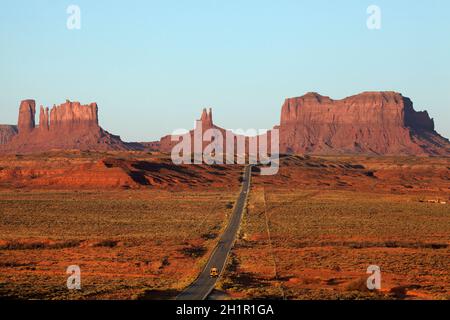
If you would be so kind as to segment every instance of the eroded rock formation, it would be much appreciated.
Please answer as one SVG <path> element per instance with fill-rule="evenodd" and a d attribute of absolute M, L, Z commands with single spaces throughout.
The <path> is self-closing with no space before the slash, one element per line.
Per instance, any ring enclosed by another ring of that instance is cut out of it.
<path fill-rule="evenodd" d="M 342 154 L 402 155 L 439 155 L 450 156 L 450 142 L 435 131 L 434 122 L 426 111 L 419 112 L 414 110 L 412 101 L 396 92 L 366 92 L 340 100 L 334 100 L 316 93 L 309 93 L 301 97 L 286 99 L 282 107 L 280 126 L 274 127 L 279 129 L 280 145 L 280 153 L 329 155 Z M 82 105 L 78 102 L 67 102 L 49 109 L 41 106 L 39 112 L 39 127 L 35 125 L 36 104 L 34 100 L 23 100 L 20 105 L 18 126 L 0 126 L 0 143 L 8 143 L 0 146 L 0 152 L 30 153 L 46 151 L 54 149 L 71 149 L 101 151 L 114 150 L 143 150 L 160 151 L 170 153 L 180 141 L 171 135 L 165 136 L 159 141 L 148 143 L 124 143 L 120 138 L 105 131 L 99 125 L 97 104 Z M 235 147 L 242 138 L 214 124 L 211 110 L 204 109 L 195 127 L 201 127 L 202 136 L 208 129 L 217 129 L 224 139 L 222 144 L 226 153 L 227 138 Z M 252 138 L 246 137 L 244 142 L 246 152 Z M 204 140 L 200 151 L 212 143 Z M 195 129 L 189 132 L 193 142 Z M 264 136 L 259 136 L 258 140 L 265 140 Z M 268 142 L 270 146 L 270 130 Z M 196 152 L 192 145 L 192 153 Z"/>
<path fill-rule="evenodd" d="M 125 143 L 117 136 L 111 134 L 104 130 L 99 126 L 98 115 L 98 107 L 96 103 L 92 103 L 88 105 L 83 105 L 78 102 L 67 101 L 59 106 L 53 106 L 50 111 L 49 108 L 40 107 L 39 126 L 35 127 L 35 122 L 36 104 L 34 100 L 25 100 L 20 103 L 18 126 L 18 134 L 13 137 L 8 143 L 0 148 L 0 151 L 8 153 L 28 153 L 48 151 L 54 149 L 70 149 L 99 151 L 118 150 L 135 150 L 134 145 Z"/>
<path fill-rule="evenodd" d="M 189 131 L 188 135 L 191 142 L 190 151 L 191 154 L 196 154 L 221 155 L 222 161 L 226 163 L 226 154 L 243 157 L 248 156 L 249 144 L 255 145 L 257 151 L 257 147 L 256 145 L 258 137 L 254 137 L 250 138 L 239 134 L 235 134 L 233 131 L 222 128 L 214 124 L 212 116 L 212 108 L 207 109 L 203 109 L 200 119 L 196 121 L 196 125 L 194 129 Z M 175 146 L 182 142 L 185 137 L 173 135 L 167 135 L 158 142 L 153 142 L 152 147 L 158 147 L 160 152 L 170 153 L 173 151 Z"/>
<path fill-rule="evenodd" d="M 13 125 L 0 125 L 0 145 L 2 145 L 6 144 L 18 133 L 18 129 L 17 126 Z"/>
<path fill-rule="evenodd" d="M 309 93 L 301 97 L 286 99 L 282 107 L 280 126 L 276 127 L 280 130 L 280 149 L 281 153 L 314 154 L 368 154 L 391 155 L 450 155 L 449 141 L 434 131 L 434 122 L 426 111 L 420 112 L 415 111 L 411 100 L 395 92 L 367 92 L 353 96 L 340 100 L 334 100 L 316 93 Z"/>
<path fill-rule="evenodd" d="M 34 100 L 25 100 L 21 102 L 19 110 L 18 127 L 20 133 L 28 133 L 32 131 L 35 127 L 35 121 L 36 105 Z"/>
<path fill-rule="evenodd" d="M 49 131 L 49 108 L 44 108 L 42 105 L 40 108 L 40 118 L 39 126 L 41 130 Z"/>
<path fill-rule="evenodd" d="M 274 128 L 279 129 L 280 153 L 329 155 L 348 154 L 389 155 L 415 155 L 419 156 L 434 155 L 450 156 L 450 144 L 448 140 L 437 133 L 434 127 L 434 122 L 426 111 L 415 111 L 411 100 L 395 92 L 366 92 L 340 100 L 335 100 L 317 93 L 308 93 L 301 97 L 286 99 L 282 107 L 280 125 Z M 212 111 L 204 109 L 197 125 L 201 124 L 203 132 L 211 128 L 219 129 L 225 138 L 227 130 L 214 125 L 212 118 Z M 172 141 L 173 137 L 169 135 L 161 139 L 157 145 L 160 151 L 170 153 L 177 142 Z M 247 153 L 250 138 L 246 137 L 246 151 Z M 267 136 L 259 136 L 259 140 L 266 140 Z M 194 130 L 189 132 L 193 139 Z M 269 131 L 268 145 L 270 145 L 270 133 Z M 204 147 L 210 142 L 204 142 Z M 235 141 L 237 136 L 232 136 Z"/>
<path fill-rule="evenodd" d="M 200 119 L 196 121 L 196 128 L 199 128 L 202 135 L 209 129 L 216 129 L 220 131 L 223 137 L 227 136 L 226 135 L 226 130 L 215 125 L 214 125 L 212 117 L 212 109 L 206 110 L 208 109 L 204 108 L 201 115 Z M 177 137 L 170 135 L 162 137 L 158 145 L 160 151 L 168 153 L 172 151 L 173 147 L 178 144 L 179 140 L 175 139 Z M 194 141 L 194 130 L 190 130 L 190 134 L 192 142 Z M 211 142 L 203 141 L 203 149 Z M 194 153 L 194 147 L 192 144 L 192 150 Z M 152 144 L 156 145 L 155 143 Z"/>

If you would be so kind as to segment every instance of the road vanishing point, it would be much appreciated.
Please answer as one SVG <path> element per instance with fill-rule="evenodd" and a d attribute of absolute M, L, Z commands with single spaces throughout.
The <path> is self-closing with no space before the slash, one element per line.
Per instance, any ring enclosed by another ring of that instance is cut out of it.
<path fill-rule="evenodd" d="M 251 166 L 249 165 L 244 168 L 243 181 L 240 193 L 232 215 L 227 226 L 206 265 L 195 281 L 176 297 L 177 300 L 205 300 L 213 290 L 218 280 L 224 271 L 227 259 L 237 236 L 250 188 L 251 182 Z M 219 277 L 210 277 L 210 272 L 211 268 L 217 268 L 219 271 Z"/>

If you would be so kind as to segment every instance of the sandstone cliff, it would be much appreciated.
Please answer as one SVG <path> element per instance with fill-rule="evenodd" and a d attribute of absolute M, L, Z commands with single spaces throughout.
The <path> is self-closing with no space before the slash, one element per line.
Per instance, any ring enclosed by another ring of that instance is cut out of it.
<path fill-rule="evenodd" d="M 196 121 L 196 126 L 198 129 L 200 125 L 202 129 L 201 134 L 202 132 L 202 136 L 206 130 L 211 129 L 215 129 L 219 130 L 224 138 L 226 134 L 226 130 L 215 125 L 214 125 L 212 117 L 212 111 L 211 107 L 208 111 L 205 107 L 202 112 L 200 119 Z M 172 135 L 167 135 L 162 138 L 158 144 L 153 142 L 153 146 L 158 146 L 160 152 L 172 153 L 171 152 L 174 146 L 178 144 L 178 141 L 172 141 Z M 190 135 L 193 142 L 194 140 L 194 130 L 190 130 Z M 211 143 L 207 141 L 203 141 L 203 148 L 204 148 Z M 192 151 L 194 148 L 192 145 Z"/>
<path fill-rule="evenodd" d="M 190 137 L 191 143 L 188 152 L 192 155 L 197 155 L 203 152 L 203 156 L 210 156 L 216 160 L 221 161 L 225 163 L 229 161 L 235 163 L 249 160 L 250 154 L 257 159 L 259 158 L 258 152 L 261 147 L 264 156 L 270 148 L 270 131 L 264 135 L 251 137 L 219 127 L 213 123 L 212 108 L 208 109 L 203 109 L 200 119 L 196 121 L 196 127 L 186 135 Z M 173 148 L 181 142 L 181 136 L 166 135 L 159 142 L 143 143 L 147 146 L 152 146 L 152 151 L 156 150 L 167 153 L 172 153 L 172 150 L 179 151 Z M 258 142 L 261 143 L 261 139 L 267 142 L 267 146 L 263 148 L 263 145 L 258 145 Z M 203 142 L 196 146 L 196 135 L 199 135 L 198 139 Z M 215 128 L 215 132 L 209 130 Z"/>
<path fill-rule="evenodd" d="M 71 149 L 101 151 L 116 150 L 134 150 L 134 146 L 123 142 L 120 137 L 111 134 L 104 130 L 99 126 L 98 115 L 98 107 L 96 103 L 92 103 L 88 105 L 83 105 L 78 102 L 67 101 L 59 106 L 54 105 L 51 109 L 40 106 L 39 126 L 35 125 L 36 104 L 34 100 L 25 100 L 20 103 L 18 126 L 18 134 L 11 138 L 9 142 L 1 147 L 0 151 L 6 153 L 30 153 L 47 151 L 55 149 Z"/>
<path fill-rule="evenodd" d="M 309 93 L 301 97 L 286 99 L 282 107 L 280 125 L 275 127 L 280 131 L 280 153 L 312 154 L 323 155 L 346 154 L 397 155 L 437 155 L 450 156 L 450 142 L 435 131 L 434 122 L 426 111 L 419 112 L 414 110 L 412 101 L 396 92 L 366 92 L 340 100 L 336 100 L 314 93 Z M 143 150 L 160 151 L 170 153 L 178 141 L 172 141 L 172 135 L 165 136 L 159 141 L 148 143 L 124 143 L 120 138 L 105 131 L 99 125 L 97 104 L 82 105 L 78 102 L 67 102 L 49 109 L 41 106 L 39 112 L 39 126 L 35 125 L 36 105 L 35 100 L 25 100 L 20 103 L 18 126 L 0 126 L 0 152 L 17 153 L 25 153 L 40 152 L 55 149 L 72 149 L 97 151 L 120 150 Z M 208 129 L 218 129 L 222 134 L 225 148 L 228 131 L 213 124 L 212 109 L 204 109 L 197 123 L 197 127 L 201 125 L 203 134 Z M 235 146 L 240 136 L 229 134 Z M 249 143 L 253 139 L 246 137 L 245 142 L 247 152 Z M 210 144 L 210 141 L 203 141 L 203 149 Z M 194 130 L 189 132 L 193 141 Z"/>
<path fill-rule="evenodd" d="M 282 107 L 280 125 L 275 127 L 279 129 L 280 145 L 280 153 L 293 154 L 337 155 L 342 154 L 394 155 L 411 155 L 424 156 L 433 155 L 450 156 L 450 144 L 448 140 L 441 136 L 435 131 L 434 122 L 426 111 L 415 111 L 411 100 L 395 92 L 366 92 L 340 100 L 334 100 L 316 93 L 308 93 L 301 97 L 286 99 Z M 201 124 L 203 132 L 211 128 L 219 129 L 225 138 L 227 130 L 214 125 L 212 118 L 212 111 L 204 109 L 200 118 L 197 122 L 197 126 Z M 162 138 L 159 143 L 152 143 L 153 147 L 161 151 L 170 153 L 177 142 L 170 141 L 173 136 L 169 135 Z M 248 152 L 249 138 L 245 138 L 246 151 Z M 267 136 L 260 136 L 259 139 L 266 140 Z M 194 130 L 190 130 L 190 134 L 193 139 Z M 204 141 L 203 148 L 210 143 Z M 235 142 L 238 136 L 232 135 Z M 270 131 L 268 143 L 270 146 Z"/>
<path fill-rule="evenodd" d="M 17 126 L 13 125 L 0 125 L 0 145 L 2 145 L 6 144 L 18 133 L 18 129 Z"/>
<path fill-rule="evenodd" d="M 30 132 L 35 128 L 35 115 L 36 109 L 35 107 L 36 105 L 34 100 L 25 100 L 21 102 L 19 110 L 18 126 L 19 132 L 23 133 Z"/>
<path fill-rule="evenodd" d="M 367 154 L 390 155 L 450 155 L 450 142 L 434 131 L 434 122 L 429 116 L 427 112 L 415 112 L 412 101 L 396 92 L 366 92 L 361 94 L 353 96 L 340 100 L 336 100 L 314 93 L 309 93 L 301 97 L 286 99 L 282 107 L 280 126 L 280 152 L 284 153 L 333 154 Z"/>

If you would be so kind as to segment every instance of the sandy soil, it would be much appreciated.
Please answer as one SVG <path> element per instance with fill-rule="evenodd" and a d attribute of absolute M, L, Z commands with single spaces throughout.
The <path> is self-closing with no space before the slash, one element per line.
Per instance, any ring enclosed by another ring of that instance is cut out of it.
<path fill-rule="evenodd" d="M 39 155 L 0 157 L 0 294 L 1 298 L 44 299 L 171 299 L 195 278 L 226 224 L 239 189 L 242 166 L 174 166 L 166 155 L 155 153 L 127 152 L 101 153 L 55 152 Z M 286 156 L 282 158 L 279 175 L 262 177 L 255 172 L 248 206 L 237 243 L 218 289 L 222 298 L 353 299 L 448 299 L 450 295 L 450 209 L 450 162 L 449 158 L 335 157 Z M 382 290 L 370 293 L 365 286 L 367 266 L 380 265 L 382 273 Z M 82 274 L 82 291 L 69 291 L 66 287 L 66 267 L 76 264 L 80 266 Z"/>

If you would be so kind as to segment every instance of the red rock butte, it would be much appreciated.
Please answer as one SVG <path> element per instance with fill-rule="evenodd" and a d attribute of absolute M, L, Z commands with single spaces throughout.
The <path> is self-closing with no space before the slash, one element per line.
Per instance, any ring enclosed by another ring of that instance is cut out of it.
<path fill-rule="evenodd" d="M 9 143 L 10 140 L 18 133 L 18 129 L 17 126 L 13 125 L 0 125 L 0 145 L 3 145 Z"/>
<path fill-rule="evenodd" d="M 342 154 L 391 155 L 409 155 L 426 156 L 431 155 L 450 156 L 450 144 L 448 140 L 438 134 L 434 129 L 434 122 L 426 111 L 420 112 L 415 111 L 411 100 L 395 92 L 366 92 L 340 100 L 335 100 L 317 93 L 309 93 L 300 97 L 286 99 L 282 107 L 280 125 L 273 128 L 279 129 L 280 153 L 287 154 L 337 155 Z M 226 130 L 214 125 L 212 118 L 212 111 L 204 109 L 200 118 L 197 122 L 202 124 L 203 131 L 210 128 L 216 128 L 222 131 L 224 136 Z M 153 142 L 152 147 L 164 152 L 170 152 L 177 142 L 172 142 L 172 136 L 164 136 L 159 142 Z M 269 136 L 261 136 L 258 138 L 267 139 L 269 146 L 271 133 L 269 130 Z M 189 132 L 193 137 L 193 131 Z"/>
<path fill-rule="evenodd" d="M 366 92 L 340 100 L 335 100 L 317 93 L 309 93 L 300 97 L 286 99 L 282 107 L 280 125 L 273 127 L 279 129 L 280 153 L 290 154 L 335 155 L 341 154 L 443 156 L 450 156 L 450 142 L 435 131 L 434 122 L 425 111 L 419 112 L 414 110 L 412 101 L 396 92 Z M 41 106 L 39 112 L 39 126 L 35 125 L 36 104 L 34 100 L 23 100 L 20 105 L 18 126 L 4 125 L 0 126 L 0 153 L 28 153 L 41 152 L 56 149 L 70 149 L 100 151 L 119 150 L 143 150 L 158 151 L 170 153 L 179 140 L 172 141 L 172 135 L 167 135 L 158 141 L 138 143 L 125 143 L 120 138 L 105 131 L 99 125 L 97 104 L 82 105 L 78 102 L 67 102 L 49 109 Z M 202 125 L 202 132 L 212 128 L 218 129 L 225 139 L 228 131 L 216 125 L 213 121 L 212 110 L 204 109 L 196 126 Z M 261 136 L 257 139 L 267 139 L 270 146 L 271 130 L 266 137 Z M 211 143 L 207 141 L 203 142 L 203 149 Z M 235 142 L 240 136 L 231 134 Z M 194 130 L 190 130 L 190 136 L 194 136 Z M 247 147 L 250 138 L 245 138 Z"/>
<path fill-rule="evenodd" d="M 40 152 L 57 149 L 72 149 L 97 151 L 118 150 L 129 150 L 133 148 L 130 145 L 123 142 L 120 137 L 111 134 L 104 130 L 99 126 L 98 115 L 98 108 L 96 103 L 92 103 L 88 105 L 83 105 L 78 102 L 72 102 L 68 101 L 58 106 L 54 105 L 51 109 L 40 106 L 39 126 L 35 125 L 36 104 L 34 100 L 25 100 L 20 103 L 18 123 L 18 132 L 10 138 L 8 142 L 0 147 L 0 151 L 6 152 L 23 153 L 29 153 Z"/>
<path fill-rule="evenodd" d="M 366 92 L 340 100 L 336 100 L 314 93 L 309 93 L 301 97 L 286 99 L 282 107 L 280 125 L 276 127 L 280 130 L 280 152 L 284 153 L 311 154 L 325 155 L 330 154 L 363 154 L 386 155 L 450 155 L 450 145 L 448 140 L 438 134 L 434 129 L 434 122 L 426 111 L 420 112 L 415 111 L 411 100 L 395 92 Z"/>
<path fill-rule="evenodd" d="M 270 133 L 264 135 L 253 137 L 249 137 L 242 135 L 236 134 L 230 130 L 225 129 L 214 124 L 212 114 L 212 109 L 203 109 L 200 119 L 196 121 L 196 127 L 194 130 L 189 131 L 191 141 L 191 145 L 190 149 L 192 153 L 196 153 L 195 146 L 195 129 L 201 135 L 200 139 L 204 139 L 200 148 L 203 153 L 207 147 L 213 148 L 215 153 L 222 154 L 222 158 L 225 163 L 226 160 L 226 153 L 242 156 L 248 157 L 249 147 L 250 143 L 254 144 L 256 153 L 259 149 L 259 146 L 257 145 L 258 139 L 264 139 L 264 141 L 270 141 Z M 158 142 L 154 142 L 148 146 L 153 147 L 157 146 L 157 150 L 166 153 L 171 153 L 175 145 L 177 145 L 181 140 L 181 136 L 166 135 Z M 205 136 L 208 129 L 215 129 L 221 136 L 220 141 L 215 141 L 214 134 L 216 133 L 212 133 L 213 137 Z M 240 153 L 237 146 L 243 146 L 244 150 L 244 153 Z"/>
<path fill-rule="evenodd" d="M 201 125 L 201 134 L 203 134 L 206 130 L 211 129 L 216 129 L 221 132 L 223 137 L 227 136 L 226 135 L 226 130 L 222 128 L 215 125 L 213 121 L 212 112 L 211 108 L 208 109 L 204 108 L 201 115 L 200 119 L 196 121 L 196 126 L 198 129 Z M 172 135 L 168 135 L 161 138 L 161 140 L 157 143 L 158 147 L 158 150 L 162 152 L 169 153 L 172 151 L 173 147 L 179 143 L 178 138 Z M 211 142 L 205 141 L 203 143 L 203 150 Z M 190 133 L 192 142 L 194 139 L 194 130 L 191 130 Z M 194 148 L 192 145 L 192 151 Z"/>

